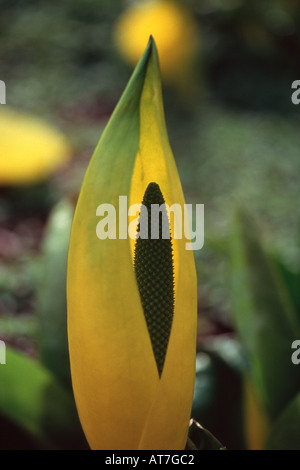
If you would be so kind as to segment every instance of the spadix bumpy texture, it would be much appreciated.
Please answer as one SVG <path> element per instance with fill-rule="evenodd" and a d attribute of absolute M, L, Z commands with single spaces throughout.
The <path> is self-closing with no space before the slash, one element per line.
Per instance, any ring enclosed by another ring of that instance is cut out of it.
<path fill-rule="evenodd" d="M 135 245 L 134 258 L 134 267 L 143 309 L 159 374 L 161 376 L 167 349 L 174 313 L 174 275 L 172 241 L 170 231 L 170 225 L 164 199 L 159 187 L 156 183 L 150 183 L 146 189 L 142 204 L 148 210 L 145 214 L 141 211 L 139 219 L 138 231 L 141 236 L 137 238 Z M 152 219 L 152 208 L 155 204 L 163 208 L 157 221 Z M 147 228 L 147 238 L 143 238 L 140 228 L 143 223 Z M 163 233 L 166 227 L 169 238 L 163 238 Z M 157 230 L 157 239 L 152 236 L 151 230 Z"/>
<path fill-rule="evenodd" d="M 194 388 L 196 336 L 196 278 L 193 252 L 185 250 L 185 240 L 171 239 L 163 251 L 161 265 L 158 260 L 160 248 L 146 247 L 129 238 L 99 240 L 96 235 L 96 208 L 103 203 L 109 203 L 118 208 L 120 195 L 128 197 L 128 205 L 163 199 L 168 206 L 185 203 L 174 159 L 169 145 L 163 112 L 158 58 L 155 42 L 151 39 L 97 146 L 83 183 L 74 218 L 70 243 L 68 267 L 68 327 L 71 369 L 75 397 L 81 423 L 91 448 L 108 450 L 137 449 L 168 450 L 185 448 Z M 149 293 L 159 280 L 151 281 L 151 262 L 146 269 L 143 260 L 152 255 L 158 264 L 158 269 L 170 270 L 161 277 L 169 293 L 159 307 L 157 321 L 151 307 Z M 159 320 L 164 331 L 161 348 L 157 333 Z M 170 217 L 170 231 L 172 236 L 172 221 Z"/>

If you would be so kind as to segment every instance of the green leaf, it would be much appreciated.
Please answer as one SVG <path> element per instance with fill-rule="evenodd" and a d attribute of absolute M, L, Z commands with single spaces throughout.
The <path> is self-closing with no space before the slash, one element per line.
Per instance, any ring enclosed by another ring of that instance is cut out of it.
<path fill-rule="evenodd" d="M 273 427 L 266 446 L 268 450 L 300 450 L 300 393 L 294 398 L 294 399 L 287 407 L 283 412 L 275 423 Z"/>
<path fill-rule="evenodd" d="M 17 427 L 21 433 L 25 432 L 36 444 L 37 448 L 50 449 L 70 449 L 83 448 L 85 444 L 72 395 L 60 385 L 49 371 L 44 368 L 37 362 L 7 347 L 6 352 L 6 364 L 0 365 L 0 419 Z M 24 442 L 18 442 L 15 436 L 15 441 L 11 443 L 11 447 L 22 448 Z M 2 449 L 3 441 L 0 437 L 0 446 Z M 1 428 L 1 434 L 5 433 L 5 429 Z"/>
<path fill-rule="evenodd" d="M 226 449 L 219 441 L 211 432 L 204 428 L 195 420 L 191 420 L 190 424 L 189 433 L 186 449 L 191 450 L 224 450 Z"/>
<path fill-rule="evenodd" d="M 37 310 L 39 321 L 39 330 L 38 334 L 41 362 L 59 378 L 64 383 L 71 384 L 68 347 L 67 330 L 66 283 L 67 260 L 70 234 L 73 215 L 73 205 L 66 200 L 63 200 L 56 205 L 52 211 L 49 218 L 43 243 L 39 269 L 39 278 L 37 284 Z"/>
<path fill-rule="evenodd" d="M 212 340 L 207 341 L 204 345 L 204 350 L 197 355 L 195 384 L 192 410 L 191 417 L 208 429 L 222 441 L 228 449 L 242 450 L 246 448 L 244 429 L 243 402 L 243 379 L 242 372 L 244 367 L 239 345 L 233 340 L 228 338 L 224 339 Z"/>
<path fill-rule="evenodd" d="M 254 224 L 250 216 L 244 212 L 239 211 L 234 219 L 231 242 L 231 290 L 233 315 L 237 331 L 250 359 L 250 370 L 251 378 L 259 396 L 270 418 L 274 419 L 297 393 L 300 386 L 300 375 L 291 361 L 291 343 L 300 337 L 299 324 L 297 316 L 285 286 L 274 265 L 263 249 Z"/>
<path fill-rule="evenodd" d="M 290 268 L 280 260 L 277 257 L 273 259 L 276 264 L 289 293 L 291 299 L 298 314 L 299 326 L 300 324 L 300 271 L 295 271 Z"/>

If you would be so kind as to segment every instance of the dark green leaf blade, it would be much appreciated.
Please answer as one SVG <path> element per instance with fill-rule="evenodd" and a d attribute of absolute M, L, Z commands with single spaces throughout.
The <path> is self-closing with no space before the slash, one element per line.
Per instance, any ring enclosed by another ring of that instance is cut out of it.
<path fill-rule="evenodd" d="M 62 200 L 55 206 L 50 215 L 47 225 L 42 247 L 37 284 L 37 311 L 39 323 L 38 333 L 39 350 L 41 362 L 48 369 L 65 384 L 71 386 L 70 366 L 69 361 L 67 330 L 66 282 L 67 272 L 67 264 L 69 241 L 74 210 L 72 204 L 67 200 Z"/>
<path fill-rule="evenodd" d="M 275 418 L 296 394 L 300 386 L 300 376 L 291 361 L 291 343 L 300 336 L 298 318 L 283 282 L 270 259 L 266 254 L 261 244 L 253 221 L 249 215 L 242 211 L 238 211 L 234 220 L 231 241 L 231 288 L 232 304 L 234 320 L 237 331 L 250 359 L 250 373 L 255 387 L 271 419 Z"/>
<path fill-rule="evenodd" d="M 6 352 L 6 364 L 0 365 L 0 415 L 22 429 L 38 442 L 40 447 L 48 449 L 71 448 L 81 448 L 85 445 L 72 394 L 63 388 L 50 372 L 35 361 L 7 347 Z"/>
<path fill-rule="evenodd" d="M 267 450 L 300 450 L 300 392 L 283 412 L 275 423 L 272 430 L 267 443 Z"/>
<path fill-rule="evenodd" d="M 186 449 L 191 450 L 224 450 L 226 449 L 213 434 L 206 429 L 201 426 L 197 421 L 191 420 L 190 424 L 189 433 Z"/>

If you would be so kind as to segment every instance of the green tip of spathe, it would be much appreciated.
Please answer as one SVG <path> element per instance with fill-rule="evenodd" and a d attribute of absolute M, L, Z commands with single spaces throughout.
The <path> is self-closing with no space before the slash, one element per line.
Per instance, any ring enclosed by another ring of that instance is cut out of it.
<path fill-rule="evenodd" d="M 145 50 L 135 68 L 114 112 L 115 115 L 118 110 L 130 108 L 137 105 L 139 101 L 147 75 L 148 75 L 150 70 L 152 70 L 152 76 L 155 82 L 160 84 L 161 80 L 160 73 L 160 69 L 158 53 L 154 37 L 151 35 Z"/>

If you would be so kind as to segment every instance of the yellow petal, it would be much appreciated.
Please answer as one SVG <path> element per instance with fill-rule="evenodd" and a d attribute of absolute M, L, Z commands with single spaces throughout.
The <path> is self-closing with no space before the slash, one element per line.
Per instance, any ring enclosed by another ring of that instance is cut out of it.
<path fill-rule="evenodd" d="M 185 446 L 192 402 L 195 368 L 196 324 L 196 279 L 193 252 L 185 250 L 185 240 L 177 240 L 173 247 L 176 289 L 174 317 L 166 356 L 161 378 L 159 376 L 133 267 L 133 242 L 129 239 L 111 239 L 99 240 L 96 235 L 96 208 L 103 203 L 113 204 L 117 209 L 120 196 L 128 196 L 128 204 L 141 204 L 145 191 L 150 180 L 159 184 L 167 204 L 185 204 L 179 179 L 166 132 L 163 114 L 158 59 L 154 41 L 151 40 L 104 132 L 96 149 L 85 178 L 75 213 L 70 243 L 68 269 L 68 322 L 71 368 L 74 391 L 80 418 L 90 446 L 95 449 L 181 449 Z"/>

